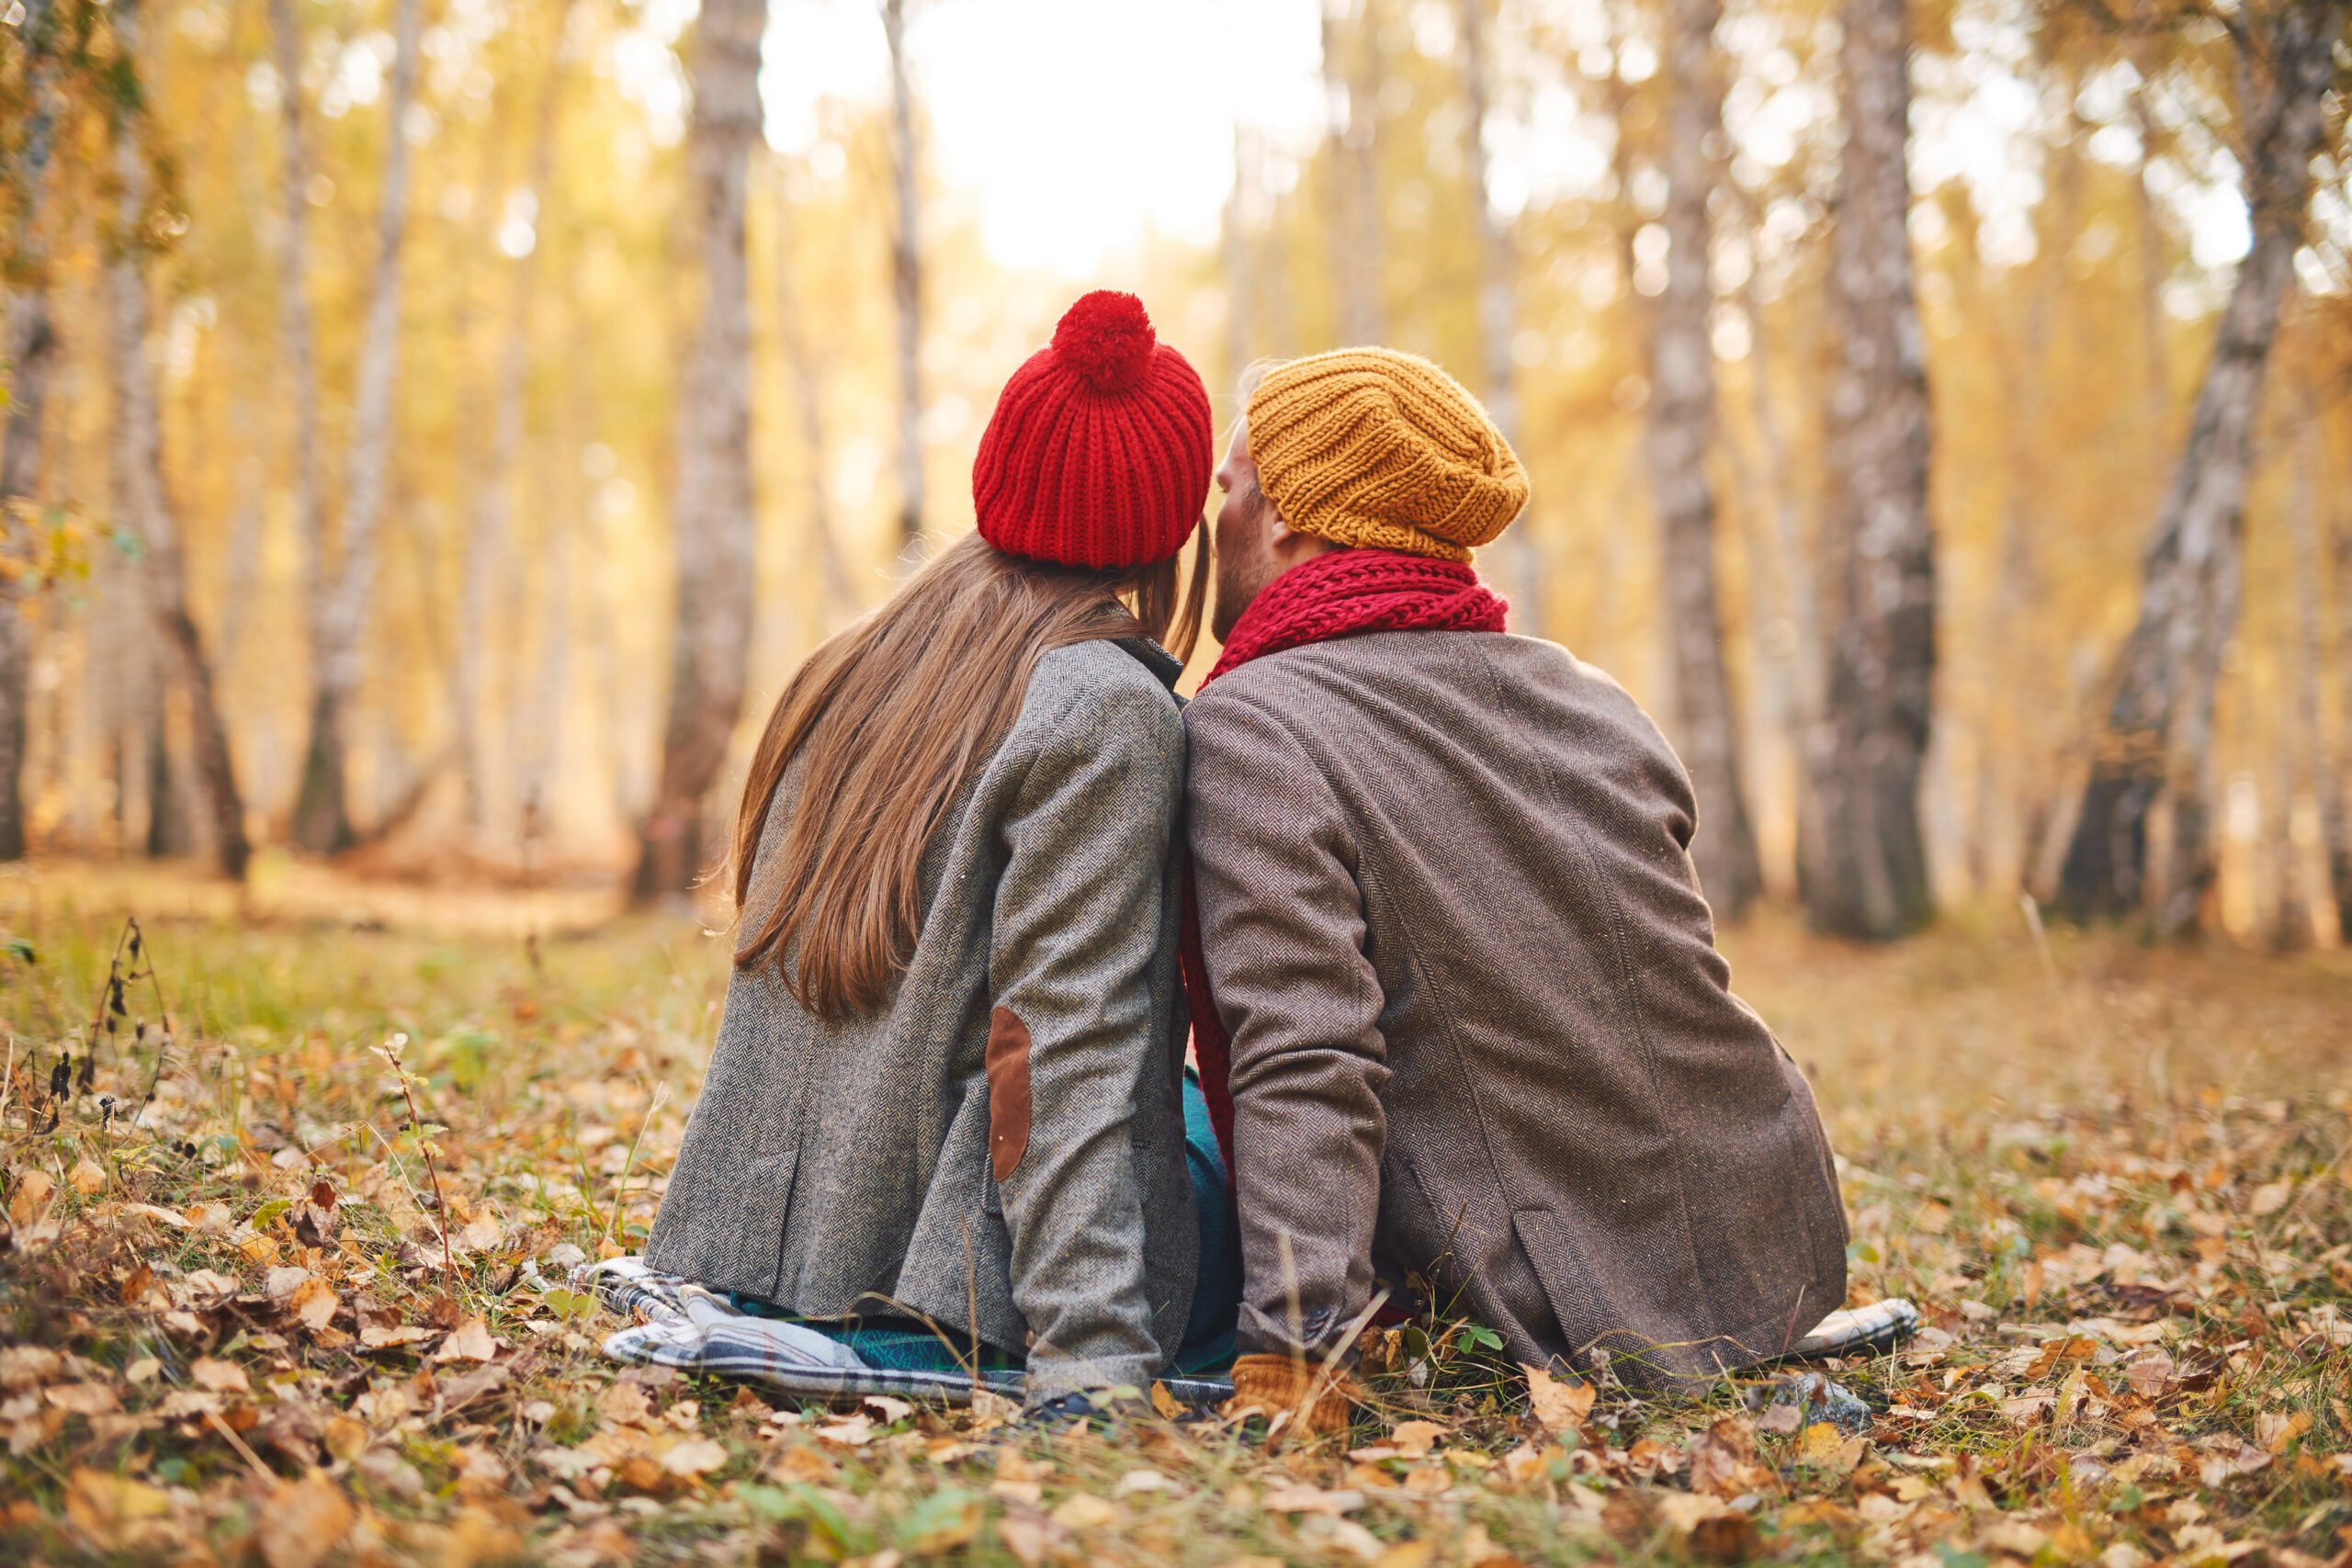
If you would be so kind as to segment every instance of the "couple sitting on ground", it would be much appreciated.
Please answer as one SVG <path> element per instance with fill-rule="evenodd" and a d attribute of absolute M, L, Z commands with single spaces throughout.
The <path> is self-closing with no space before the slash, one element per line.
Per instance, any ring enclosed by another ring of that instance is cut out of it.
<path fill-rule="evenodd" d="M 1773 1359 L 1845 1299 L 1845 1225 L 1827 1145 L 1805 1082 L 1758 1016 L 1733 995 L 1688 851 L 1697 818 L 1690 780 L 1654 724 L 1615 682 L 1547 641 L 1504 634 L 1505 607 L 1469 563 L 1525 506 L 1526 472 L 1480 405 L 1434 365 L 1389 349 L 1345 349 L 1253 371 L 1222 468 L 1214 543 L 1218 660 L 1189 706 L 1172 692 L 1203 616 L 1211 541 L 1180 592 L 1178 554 L 1201 515 L 1214 459 L 1206 390 L 1131 295 L 1084 297 L 1001 391 L 973 468 L 978 532 L 942 551 L 876 612 L 819 649 L 781 695 L 752 763 L 736 832 L 737 965 L 717 1046 L 641 1266 L 829 1348 L 833 1363 L 1021 1371 L 1032 1408 L 1227 1369 L 1239 1398 L 1324 1430 L 1344 1423 L 1360 1337 L 1378 1314 L 1435 1303 L 1488 1325 L 1516 1361 L 1653 1385 Z"/>

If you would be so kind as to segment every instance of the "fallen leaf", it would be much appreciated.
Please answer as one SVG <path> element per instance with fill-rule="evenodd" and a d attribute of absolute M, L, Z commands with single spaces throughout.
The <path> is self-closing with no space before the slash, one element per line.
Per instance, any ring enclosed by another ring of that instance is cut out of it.
<path fill-rule="evenodd" d="M 142 1545 L 153 1530 L 141 1527 L 167 1517 L 171 1509 L 170 1497 L 162 1490 L 130 1478 L 85 1468 L 74 1470 L 67 1483 L 63 1503 L 68 1520 L 103 1551 L 117 1551 Z"/>
<path fill-rule="evenodd" d="M 55 1187 L 53 1179 L 44 1171 L 36 1168 L 23 1171 L 17 1179 L 15 1189 L 11 1195 L 8 1213 L 12 1224 L 19 1229 L 32 1225 L 43 1212 Z"/>
<path fill-rule="evenodd" d="M 1410 1420 L 1398 1425 L 1392 1433 L 1390 1445 L 1398 1457 L 1414 1460 L 1424 1458 L 1449 1429 L 1439 1424 L 1423 1420 Z"/>
<path fill-rule="evenodd" d="M 786 1480 L 818 1485 L 832 1484 L 840 1475 L 839 1466 L 815 1448 L 804 1443 L 795 1442 L 785 1449 L 770 1468 L 772 1473 Z"/>
<path fill-rule="evenodd" d="M 906 1419 L 913 1413 L 914 1406 L 907 1401 L 881 1395 L 866 1395 L 862 1404 L 876 1410 L 887 1424 L 894 1424 Z"/>
<path fill-rule="evenodd" d="M 499 1247 L 503 1233 L 497 1220 L 486 1213 L 481 1213 L 456 1233 L 455 1240 L 471 1252 L 487 1252 Z"/>
<path fill-rule="evenodd" d="M 0 1388 L 13 1390 L 36 1385 L 56 1375 L 62 1365 L 61 1357 L 53 1350 L 40 1346 L 19 1345 L 0 1348 Z"/>
<path fill-rule="evenodd" d="M 210 1414 L 219 1414 L 224 1406 L 222 1397 L 218 1393 L 182 1389 L 171 1391 L 154 1409 L 154 1413 L 166 1419 L 189 1419 Z"/>
<path fill-rule="evenodd" d="M 301 1285 L 314 1278 L 310 1269 L 295 1266 L 269 1267 L 265 1275 L 265 1293 L 272 1302 L 282 1302 L 293 1294 Z"/>
<path fill-rule="evenodd" d="M 105 1187 L 107 1181 L 106 1171 L 85 1155 L 68 1174 L 69 1184 L 78 1192 L 86 1196 L 96 1194 Z"/>
<path fill-rule="evenodd" d="M 483 1319 L 475 1317 L 467 1319 L 455 1329 L 430 1359 L 437 1364 L 464 1360 L 488 1361 L 495 1358 L 497 1348 Z"/>
<path fill-rule="evenodd" d="M 119 1396 L 112 1385 L 93 1382 L 51 1386 L 45 1391 L 45 1397 L 51 1405 L 65 1412 L 91 1416 L 115 1412 L 120 1408 Z"/>
<path fill-rule="evenodd" d="M 1117 1508 L 1107 1500 L 1091 1494 L 1080 1493 L 1072 1495 L 1053 1511 L 1050 1517 L 1055 1523 L 1073 1531 L 1090 1529 L 1113 1523 L 1119 1517 Z"/>
<path fill-rule="evenodd" d="M 2131 1362 L 2125 1370 L 2126 1378 L 2134 1393 L 2143 1398 L 2153 1400 L 2159 1397 L 2175 1381 L 2176 1366 L 2172 1357 L 2165 1350 L 2156 1349 L 2142 1355 Z"/>
<path fill-rule="evenodd" d="M 244 1368 L 239 1364 L 203 1356 L 195 1360 L 190 1369 L 191 1375 L 199 1387 L 216 1392 L 247 1393 L 251 1393 L 251 1384 Z"/>
<path fill-rule="evenodd" d="M 328 1422 L 322 1440 L 330 1457 L 338 1461 L 349 1461 L 364 1452 L 372 1438 L 365 1423 L 345 1415 L 336 1415 Z"/>
<path fill-rule="evenodd" d="M 1730 1497 L 1747 1490 L 1743 1472 L 1756 1455 L 1753 1436 L 1747 1425 L 1736 1417 L 1724 1417 L 1693 1440 L 1690 1447 L 1690 1485 L 1693 1492 Z"/>
<path fill-rule="evenodd" d="M 1155 1411 L 1164 1419 L 1174 1421 L 1182 1416 L 1186 1407 L 1173 1397 L 1163 1382 L 1155 1379 L 1149 1390 L 1149 1398 Z"/>
<path fill-rule="evenodd" d="M 1579 1427 L 1596 1401 L 1597 1390 L 1593 1384 L 1579 1381 L 1562 1383 L 1546 1370 L 1530 1365 L 1523 1368 L 1529 1383 L 1532 1407 L 1536 1416 L 1548 1431 L 1556 1434 Z"/>
<path fill-rule="evenodd" d="M 179 1213 L 168 1208 L 143 1202 L 133 1202 L 123 1205 L 122 1213 L 126 1215 L 153 1219 L 174 1228 L 191 1229 L 191 1222 Z"/>
<path fill-rule="evenodd" d="M 340 1300 L 334 1289 L 322 1280 L 313 1277 L 307 1280 L 295 1290 L 285 1304 L 289 1315 L 313 1332 L 325 1328 L 340 1308 Z"/>
<path fill-rule="evenodd" d="M 2308 1410 L 2284 1414 L 2265 1413 L 2257 1416 L 2256 1423 L 2256 1438 L 2264 1450 L 2273 1455 L 2282 1454 L 2290 1444 L 2311 1429 L 2314 1419 Z"/>
<path fill-rule="evenodd" d="M 2286 1206 L 2294 1190 L 2295 1183 L 2292 1178 L 2286 1178 L 2257 1188 L 2252 1195 L 2249 1204 L 2249 1212 L 2253 1216 L 2261 1217 L 2276 1213 Z"/>
<path fill-rule="evenodd" d="M 1174 1490 L 1174 1483 L 1159 1472 L 1148 1468 L 1130 1471 L 1124 1474 L 1114 1488 L 1114 1495 L 1119 1496 L 1147 1492 L 1159 1492 Z"/>
<path fill-rule="evenodd" d="M 261 1515 L 256 1540 L 268 1568 L 312 1568 L 341 1542 L 355 1520 L 354 1508 L 337 1483 L 315 1473 L 300 1481 L 281 1483 L 274 1488 Z"/>
<path fill-rule="evenodd" d="M 1349 1490 L 1326 1491 L 1313 1486 L 1292 1485 L 1270 1490 L 1261 1501 L 1261 1507 L 1270 1512 L 1295 1512 L 1318 1514 L 1336 1518 L 1364 1506 L 1365 1498 L 1362 1491 Z"/>
<path fill-rule="evenodd" d="M 877 1434 L 870 1418 L 861 1413 L 842 1420 L 829 1423 L 819 1427 L 816 1434 L 820 1440 L 830 1445 L 856 1448 L 869 1444 Z"/>
<path fill-rule="evenodd" d="M 632 1382 L 615 1384 L 605 1393 L 598 1404 L 599 1415 L 605 1422 L 619 1425 L 643 1424 L 651 1416 L 651 1406 L 642 1386 Z"/>

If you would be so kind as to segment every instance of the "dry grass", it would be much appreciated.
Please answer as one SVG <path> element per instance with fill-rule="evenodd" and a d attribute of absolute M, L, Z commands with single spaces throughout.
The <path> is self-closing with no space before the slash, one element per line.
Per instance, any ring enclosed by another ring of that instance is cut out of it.
<path fill-rule="evenodd" d="M 437 935 L 369 889 L 307 872 L 303 897 L 236 912 L 154 873 L 52 871 L 0 882 L 0 924 L 38 959 L 0 958 L 12 1066 L 0 1114 L 9 1242 L 0 1259 L 0 1556 L 9 1561 L 548 1562 L 838 1560 L 1227 1564 L 1251 1558 L 1425 1568 L 1455 1563 L 1774 1558 L 1978 1568 L 2002 1561 L 2310 1564 L 2344 1555 L 2352 1524 L 2352 955 L 2150 952 L 2112 935 L 2055 932 L 2045 957 L 2014 910 L 1957 915 L 1934 935 L 1886 953 L 1833 949 L 1770 917 L 1728 940 L 1740 984 L 1813 1073 L 1845 1164 L 1858 1294 L 1907 1294 L 1937 1326 L 1905 1355 L 1831 1371 L 1881 1408 L 1867 1440 L 1750 1414 L 1735 1386 L 1700 1402 L 1558 1401 L 1531 1413 L 1525 1382 L 1434 1323 L 1409 1332 L 1349 1451 L 1266 1443 L 1262 1428 L 1142 1427 L 1050 1437 L 958 1413 L 772 1411 L 749 1391 L 615 1370 L 594 1348 L 610 1320 L 558 1286 L 557 1249 L 637 1245 L 684 1122 L 721 996 L 723 949 L 681 921 L 627 921 L 567 938 L 544 908 L 480 895 Z M 83 1087 L 81 1063 L 127 906 L 150 917 L 136 981 Z M 161 1045 L 158 984 L 173 1027 L 155 1099 L 142 1107 Z M 46 1097 L 60 1052 L 75 1057 L 65 1103 Z"/>

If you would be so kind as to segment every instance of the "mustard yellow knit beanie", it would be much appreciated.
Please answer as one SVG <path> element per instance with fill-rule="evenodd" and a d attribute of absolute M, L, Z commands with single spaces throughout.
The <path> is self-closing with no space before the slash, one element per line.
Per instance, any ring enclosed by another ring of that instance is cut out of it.
<path fill-rule="evenodd" d="M 1524 507 L 1530 491 L 1527 473 L 1479 402 L 1437 366 L 1411 355 L 1383 348 L 1354 348 L 1311 355 L 1272 369 L 1251 393 L 1246 411 L 1248 445 L 1263 490 L 1288 527 L 1349 546 L 1382 547 L 1460 562 L 1471 559 L 1471 548 L 1495 538 Z"/>

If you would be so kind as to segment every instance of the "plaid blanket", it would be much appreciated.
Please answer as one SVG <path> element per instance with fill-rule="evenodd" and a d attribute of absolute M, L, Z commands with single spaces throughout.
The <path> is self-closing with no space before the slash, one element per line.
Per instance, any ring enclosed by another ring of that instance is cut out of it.
<path fill-rule="evenodd" d="M 901 1348 L 897 1339 L 917 1337 L 902 1330 L 844 1329 L 829 1334 L 800 1321 L 755 1314 L 687 1280 L 650 1269 L 636 1256 L 576 1268 L 571 1276 L 574 1289 L 593 1289 L 605 1306 L 632 1324 L 605 1338 L 603 1351 L 616 1361 L 662 1365 L 762 1383 L 791 1397 L 831 1402 L 878 1394 L 967 1405 L 976 1387 L 1018 1401 L 1025 1391 L 1024 1372 L 984 1364 L 975 1370 L 873 1363 Z M 1892 1348 L 1912 1333 L 1920 1316 L 1913 1303 L 1897 1299 L 1831 1314 L 1778 1361 L 1876 1353 Z M 1187 1405 L 1214 1405 L 1232 1397 L 1234 1388 L 1227 1378 L 1179 1378 L 1161 1380 L 1171 1395 Z M 888 1335 L 882 1342 L 860 1341 L 861 1335 Z M 869 1360 L 857 1347 L 883 1353 Z M 947 1348 L 933 1338 L 933 1354 Z"/>
<path fill-rule="evenodd" d="M 1871 1354 L 1887 1350 L 1909 1337 L 1918 1325 L 1919 1312 L 1914 1304 L 1900 1298 L 1884 1300 L 1864 1307 L 1842 1309 L 1828 1315 L 1779 1360 L 1805 1360 L 1826 1357 Z"/>
<path fill-rule="evenodd" d="M 876 1394 L 961 1405 L 970 1404 L 975 1387 L 1018 1402 L 1025 1393 L 1025 1371 L 982 1365 L 975 1371 L 873 1364 L 854 1345 L 887 1355 L 905 1348 L 897 1342 L 917 1337 L 904 1331 L 843 1329 L 841 1338 L 802 1322 L 753 1314 L 692 1281 L 649 1269 L 639 1258 L 626 1257 L 573 1269 L 574 1289 L 593 1289 L 605 1306 L 633 1325 L 605 1337 L 602 1349 L 615 1360 L 661 1365 L 757 1382 L 797 1398 L 834 1402 Z M 1231 1382 L 1218 1379 L 1171 1378 L 1160 1380 L 1173 1398 L 1191 1405 L 1215 1404 L 1233 1396 Z"/>

